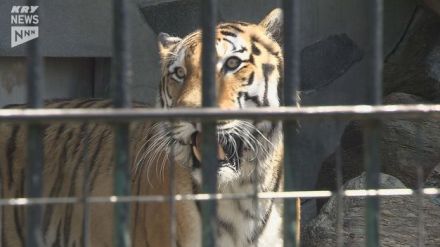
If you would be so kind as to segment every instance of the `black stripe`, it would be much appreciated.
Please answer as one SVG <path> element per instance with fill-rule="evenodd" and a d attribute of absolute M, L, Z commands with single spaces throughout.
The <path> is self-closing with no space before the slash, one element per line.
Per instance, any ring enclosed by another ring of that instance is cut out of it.
<path fill-rule="evenodd" d="M 73 209 L 73 205 L 71 204 L 67 204 L 66 207 L 64 214 L 65 215 L 65 219 L 63 225 L 64 242 L 64 246 L 68 246 L 71 234 L 70 231 L 71 225 L 71 221 Z M 69 193 L 70 195 L 70 192 Z"/>
<path fill-rule="evenodd" d="M 18 125 L 14 125 L 10 138 L 9 138 L 6 146 L 7 148 L 6 155 L 8 172 L 7 173 L 9 178 L 8 181 L 8 189 L 10 189 L 12 185 L 12 183 L 14 183 L 13 171 L 14 163 L 14 155 L 16 150 L 17 140 L 17 135 L 19 130 L 19 126 Z"/>
<path fill-rule="evenodd" d="M 65 129 L 65 125 L 66 124 L 63 123 L 59 124 L 56 135 L 55 136 L 54 141 L 57 142 L 61 136 Z"/>
<path fill-rule="evenodd" d="M 279 52 L 274 50 L 272 46 L 268 44 L 261 41 L 261 39 L 256 36 L 252 36 L 251 39 L 252 43 L 254 43 L 254 42 L 259 44 L 263 46 L 268 52 L 275 56 L 279 56 Z"/>
<path fill-rule="evenodd" d="M 165 86 L 165 90 L 166 88 L 165 92 L 168 98 L 172 99 L 173 98 L 171 94 L 170 93 L 170 89 L 169 91 L 168 86 L 171 86 L 168 84 L 166 85 Z"/>
<path fill-rule="evenodd" d="M 90 167 L 90 173 L 92 174 L 91 176 L 89 188 L 93 188 L 95 180 L 97 176 L 99 167 L 95 167 L 98 155 L 99 155 L 104 139 L 110 135 L 109 130 L 107 129 L 103 131 L 101 135 L 96 148 L 92 156 Z"/>
<path fill-rule="evenodd" d="M 234 53 L 242 53 L 248 50 L 247 49 L 246 47 L 243 47 L 239 50 L 234 51 Z"/>
<path fill-rule="evenodd" d="M 13 210 L 14 216 L 14 218 L 15 230 L 18 236 L 18 238 L 21 244 L 20 246 L 25 246 L 24 243 L 25 243 L 24 240 L 23 229 L 24 231 L 24 222 L 21 222 L 19 214 L 19 208 L 21 207 L 15 206 Z M 23 196 L 25 195 L 20 195 Z"/>
<path fill-rule="evenodd" d="M 61 222 L 62 221 L 58 222 L 58 224 L 56 232 L 56 238 L 54 243 L 53 244 L 54 247 L 62 246 L 61 245 L 61 236 L 62 238 L 61 231 Z"/>
<path fill-rule="evenodd" d="M 196 157 L 193 151 L 191 150 L 192 157 L 193 161 L 193 167 L 192 165 L 193 170 L 196 169 L 200 169 L 201 167 L 201 163 Z"/>
<path fill-rule="evenodd" d="M 254 80 L 255 73 L 254 71 L 252 72 L 251 73 L 248 79 L 247 84 L 244 84 L 244 86 L 248 86 L 253 84 Z"/>
<path fill-rule="evenodd" d="M 243 94 L 239 92 L 237 97 L 237 101 L 239 105 L 239 108 L 242 109 L 243 107 L 242 102 L 241 104 L 241 99 L 243 96 Z"/>
<path fill-rule="evenodd" d="M 251 54 L 248 61 L 250 62 L 250 63 L 255 65 L 254 56 L 252 55 Z"/>
<path fill-rule="evenodd" d="M 270 76 L 273 72 L 275 68 L 274 65 L 270 64 L 264 64 L 262 65 L 263 69 L 263 73 L 265 82 L 265 88 L 263 100 L 264 100 L 263 105 L 265 106 L 269 106 L 268 97 L 268 88 L 269 78 Z"/>
<path fill-rule="evenodd" d="M 76 105 L 71 108 L 80 108 L 84 107 L 87 103 L 91 102 L 95 103 L 99 100 L 97 99 L 88 99 L 84 100 L 80 102 Z"/>
<path fill-rule="evenodd" d="M 235 33 L 223 30 L 220 31 L 221 34 L 226 36 L 237 37 L 237 35 Z"/>
<path fill-rule="evenodd" d="M 69 147 L 69 141 L 73 135 L 72 130 L 68 130 L 67 136 L 64 140 L 64 146 L 59 158 L 59 162 L 56 162 L 55 166 L 58 168 L 54 184 L 52 184 L 51 189 L 49 193 L 49 197 L 57 197 L 62 189 L 64 180 L 65 173 L 63 169 L 66 165 L 67 159 L 67 154 Z M 45 237 L 48 231 L 51 221 L 53 214 L 53 210 L 56 204 L 48 204 L 46 208 L 43 220 L 43 234 Z"/>
<path fill-rule="evenodd" d="M 251 46 L 252 50 L 252 53 L 256 55 L 257 56 L 261 54 L 260 48 L 259 50 L 258 48 L 253 41 Z"/>
<path fill-rule="evenodd" d="M 235 44 L 230 40 L 226 38 L 223 38 L 223 40 L 229 43 L 233 46 L 233 51 L 237 50 Z"/>
<path fill-rule="evenodd" d="M 65 219 L 64 224 L 64 235 L 67 236 L 64 240 L 65 246 L 68 246 L 71 234 L 70 235 L 73 209 L 74 204 L 68 204 L 66 207 Z M 72 176 L 69 191 L 67 195 L 71 197 L 75 195 L 75 188 L 78 171 L 81 162 L 78 158 L 74 164 L 73 170 L 71 176 Z M 80 128 L 80 130 L 78 134 L 77 133 L 78 139 L 77 141 L 74 145 L 75 151 L 72 151 L 72 157 L 73 159 L 74 155 L 80 153 L 80 149 L 79 151 L 78 148 L 81 144 L 82 141 L 85 141 L 86 130 L 87 130 L 88 125 L 87 123 L 83 123 Z M 78 156 L 81 157 L 81 155 Z"/>
<path fill-rule="evenodd" d="M 270 205 L 263 218 L 259 225 L 255 228 L 250 238 L 248 238 L 248 243 L 251 244 L 255 243 L 255 241 L 257 241 L 263 232 L 266 226 L 270 216 L 272 212 L 273 204 L 273 199 L 271 199 L 271 201 Z"/>
<path fill-rule="evenodd" d="M 113 106 L 113 102 L 110 100 L 108 100 L 108 101 L 100 106 L 100 108 L 108 108 Z"/>
<path fill-rule="evenodd" d="M 232 29 L 238 32 L 243 33 L 244 31 L 239 27 L 235 25 L 231 24 L 223 24 L 218 27 L 221 29 Z"/>
<path fill-rule="evenodd" d="M 236 242 L 237 236 L 237 232 L 233 224 L 229 222 L 227 222 L 219 218 L 217 220 L 217 225 L 219 230 L 222 229 L 230 235 L 234 241 L 235 242 Z M 220 235 L 220 232 L 219 233 Z"/>
<path fill-rule="evenodd" d="M 258 96 L 249 96 L 248 92 L 239 92 L 239 97 L 244 97 L 245 101 L 250 100 L 254 103 L 259 107 L 261 107 L 261 102 L 259 101 Z"/>
<path fill-rule="evenodd" d="M 71 104 L 71 101 L 62 101 L 60 102 L 56 102 L 60 104 L 56 105 L 52 106 L 55 108 L 66 108 L 64 107 Z M 53 102 L 51 102 L 46 105 L 48 107 L 53 107 L 49 105 Z"/>

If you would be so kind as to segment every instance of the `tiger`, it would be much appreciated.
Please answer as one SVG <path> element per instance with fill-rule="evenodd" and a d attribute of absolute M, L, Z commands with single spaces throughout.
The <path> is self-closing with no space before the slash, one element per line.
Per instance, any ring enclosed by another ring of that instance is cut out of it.
<path fill-rule="evenodd" d="M 283 69 L 282 34 L 282 10 L 274 9 L 257 24 L 239 21 L 219 23 L 216 28 L 216 83 L 218 108 L 226 110 L 280 106 Z M 200 193 L 202 184 L 201 171 L 204 165 L 201 158 L 203 132 L 200 121 L 139 121 L 130 123 L 129 146 L 131 194 L 135 196 L 168 195 L 172 189 L 176 194 L 187 195 Z M 43 197 L 62 197 L 109 196 L 113 195 L 115 152 L 113 124 L 94 122 L 57 122 L 43 125 L 44 165 L 43 172 Z M 224 120 L 216 122 L 218 156 L 217 193 L 254 193 L 255 189 L 261 192 L 278 192 L 283 190 L 283 142 L 282 125 L 281 121 L 257 120 Z M 132 246 L 160 247 L 164 246 L 195 247 L 202 245 L 202 228 L 201 211 L 202 203 L 189 199 L 175 202 L 175 214 L 171 211 L 169 202 L 130 202 L 130 233 Z M 237 200 L 218 200 L 217 205 L 217 218 L 214 229 L 215 241 L 217 247 L 262 246 L 283 246 L 283 201 L 271 199 L 261 199 L 257 201 L 248 198 Z M 201 104 L 202 73 L 201 68 L 202 36 L 200 29 L 181 38 L 162 33 L 157 36 L 161 61 L 161 75 L 157 104 L 163 110 L 179 108 L 200 108 Z M 91 246 L 111 246 L 114 242 L 113 204 L 107 203 L 44 204 L 41 232 L 41 246 L 83 246 L 86 242 Z M 0 127 L 0 162 L 1 198 L 25 198 L 26 141 L 27 131 L 26 124 L 2 123 Z M 25 246 L 26 208 L 19 206 L 6 206 L 1 208 L 1 232 L 2 246 L 12 247 Z M 112 108 L 112 100 L 92 99 L 55 100 L 44 103 L 46 108 Z M 172 216 L 175 221 L 175 232 L 170 229 Z M 134 108 L 146 108 L 144 104 L 134 103 Z M 26 108 L 25 104 L 9 108 Z"/>

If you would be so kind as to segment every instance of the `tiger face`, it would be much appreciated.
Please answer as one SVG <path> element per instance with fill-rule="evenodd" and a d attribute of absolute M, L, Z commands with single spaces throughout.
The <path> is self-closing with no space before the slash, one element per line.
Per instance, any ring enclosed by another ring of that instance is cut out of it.
<path fill-rule="evenodd" d="M 260 107 L 278 107 L 280 103 L 279 90 L 283 67 L 282 52 L 278 39 L 280 32 L 282 17 L 281 10 L 277 9 L 272 12 L 258 24 L 239 22 L 222 23 L 217 26 L 216 33 L 216 46 L 217 58 L 215 66 L 216 72 L 217 106 L 222 109 L 229 110 Z M 229 120 L 217 122 L 219 172 L 218 176 L 219 184 L 228 183 L 244 175 L 250 175 L 255 166 L 265 162 L 271 154 L 280 137 L 280 124 L 276 122 L 264 121 Z M 202 36 L 199 30 L 183 38 L 173 37 L 163 33 L 159 35 L 159 44 L 162 63 L 162 75 L 160 87 L 160 105 L 164 108 L 196 108 L 201 107 L 202 95 L 202 75 L 201 66 Z M 166 124 L 165 128 L 169 131 L 174 154 L 177 160 L 193 168 L 193 175 L 199 182 L 200 146 L 200 141 L 202 134 L 201 123 L 184 121 L 179 121 Z"/>

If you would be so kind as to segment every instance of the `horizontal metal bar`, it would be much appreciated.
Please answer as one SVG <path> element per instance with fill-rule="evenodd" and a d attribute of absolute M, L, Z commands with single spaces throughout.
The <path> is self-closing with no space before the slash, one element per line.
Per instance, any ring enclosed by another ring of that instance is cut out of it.
<path fill-rule="evenodd" d="M 84 203 L 84 199 L 88 203 L 121 203 L 134 202 L 157 203 L 169 202 L 171 196 L 152 195 L 154 196 L 104 196 L 83 198 L 69 197 L 45 198 L 18 198 L 0 199 L 0 206 L 22 206 L 36 204 L 61 204 Z M 325 190 L 319 191 L 297 191 L 275 192 L 262 192 L 255 194 L 256 193 L 212 194 L 177 194 L 173 196 L 175 201 L 198 201 L 221 200 L 241 200 L 245 199 L 254 200 L 256 195 L 258 199 L 273 199 L 314 198 L 327 198 L 338 194 L 336 192 Z M 344 190 L 342 196 L 347 197 L 394 196 L 411 196 L 420 193 L 416 190 L 404 188 L 400 189 L 389 189 L 367 190 Z M 430 196 L 440 195 L 440 188 L 425 188 L 421 190 L 424 195 L 432 195 Z"/>
<path fill-rule="evenodd" d="M 66 121 L 97 121 L 128 122 L 138 120 L 168 120 L 172 119 L 177 120 L 199 120 L 203 121 L 210 120 L 233 119 L 266 119 L 271 120 L 276 119 L 283 120 L 305 118 L 314 118 L 316 119 L 328 117 L 343 119 L 402 118 L 411 119 L 425 117 L 436 118 L 440 118 L 440 105 L 420 105 L 391 105 L 377 106 L 365 105 L 343 106 L 292 107 L 264 108 L 260 108 L 236 110 L 221 110 L 217 108 L 207 108 L 187 109 L 189 108 L 162 110 L 164 109 L 6 109 L 0 110 L 0 121 L 14 122 L 14 121 L 37 122 Z"/>

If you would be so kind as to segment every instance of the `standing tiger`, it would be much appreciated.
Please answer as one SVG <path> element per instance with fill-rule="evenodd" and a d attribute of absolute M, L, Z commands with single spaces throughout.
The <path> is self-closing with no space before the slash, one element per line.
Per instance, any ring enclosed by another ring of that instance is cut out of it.
<path fill-rule="evenodd" d="M 217 26 L 217 42 L 216 84 L 218 91 L 218 106 L 223 109 L 237 109 L 257 107 L 278 107 L 280 103 L 280 85 L 283 72 L 283 59 L 279 41 L 282 21 L 281 10 L 275 9 L 258 24 L 239 22 L 222 23 Z M 100 123 L 55 123 L 44 126 L 44 151 L 43 192 L 45 197 L 82 197 L 84 190 L 84 176 L 88 173 L 89 196 L 112 196 L 114 152 L 112 125 Z M 201 181 L 200 150 L 201 128 L 200 123 L 184 121 L 171 122 L 137 122 L 131 124 L 130 133 L 132 172 L 131 190 L 133 195 L 167 195 L 169 191 L 168 162 L 171 157 L 175 163 L 175 194 L 192 194 L 200 191 Z M 261 192 L 281 192 L 283 181 L 282 161 L 283 157 L 282 128 L 280 122 L 264 121 L 232 120 L 218 122 L 218 193 L 253 193 L 255 186 Z M 251 246 L 282 247 L 282 203 L 274 200 L 259 200 L 256 206 L 252 199 L 234 201 L 224 200 L 219 201 L 216 240 L 218 247 Z M 162 108 L 201 107 L 201 31 L 196 31 L 181 39 L 164 34 L 159 34 L 159 45 L 162 64 L 159 103 Z M 10 124 L 0 124 L 0 154 L 1 198 L 16 198 L 25 196 L 24 190 L 26 154 L 26 129 L 24 125 Z M 49 204 L 44 207 L 42 231 L 44 246 L 81 246 L 83 240 L 84 204 Z M 170 245 L 170 211 L 167 203 L 133 203 L 131 205 L 131 233 L 134 246 L 162 247 Z M 201 246 L 201 222 L 199 204 L 193 201 L 181 201 L 176 203 L 176 247 Z M 90 246 L 112 246 L 113 204 L 90 204 L 89 235 Z M 1 237 L 3 246 L 12 247 L 23 246 L 25 242 L 25 207 L 2 207 Z M 109 100 L 88 99 L 84 100 L 61 100 L 46 103 L 46 108 L 101 108 L 112 107 Z"/>

